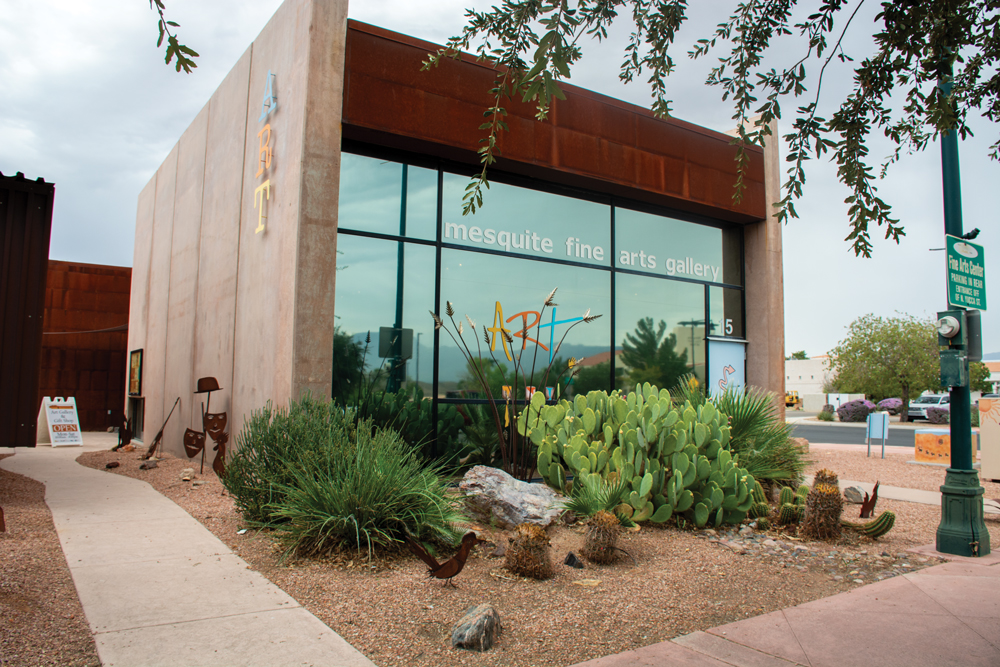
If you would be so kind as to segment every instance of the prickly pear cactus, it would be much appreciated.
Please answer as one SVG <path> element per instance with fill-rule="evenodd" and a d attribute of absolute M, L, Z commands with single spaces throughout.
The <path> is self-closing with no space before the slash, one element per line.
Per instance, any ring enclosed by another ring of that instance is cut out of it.
<path fill-rule="evenodd" d="M 755 480 L 736 460 L 729 449 L 728 417 L 720 412 L 710 400 L 697 407 L 688 402 L 675 408 L 668 392 L 645 383 L 626 395 L 596 391 L 547 406 L 541 393 L 535 394 L 527 408 L 518 416 L 518 429 L 538 447 L 537 469 L 542 478 L 555 489 L 568 494 L 573 480 L 592 474 L 611 481 L 624 478 L 632 488 L 618 509 L 635 521 L 663 522 L 678 513 L 699 527 L 742 522 L 752 505 Z"/>

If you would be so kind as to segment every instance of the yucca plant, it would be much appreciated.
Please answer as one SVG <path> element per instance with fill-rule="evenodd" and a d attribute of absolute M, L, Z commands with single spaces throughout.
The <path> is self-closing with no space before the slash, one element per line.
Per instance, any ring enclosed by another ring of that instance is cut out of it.
<path fill-rule="evenodd" d="M 752 388 L 748 390 L 727 390 L 713 400 L 720 411 L 730 417 L 730 449 L 739 456 L 740 465 L 744 467 L 758 480 L 799 483 L 808 461 L 803 459 L 801 450 L 794 443 L 791 436 L 792 426 L 780 418 L 776 410 L 773 395 L 760 389 Z"/>

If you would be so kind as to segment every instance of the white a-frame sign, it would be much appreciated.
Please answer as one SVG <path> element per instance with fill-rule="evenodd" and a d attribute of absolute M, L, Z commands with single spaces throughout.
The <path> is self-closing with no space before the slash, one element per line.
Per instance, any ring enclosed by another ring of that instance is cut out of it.
<path fill-rule="evenodd" d="M 58 397 L 54 398 L 44 397 L 42 403 L 38 418 L 38 431 L 37 444 L 50 444 L 54 447 L 61 446 L 83 446 L 83 441 L 74 397 L 64 398 Z"/>

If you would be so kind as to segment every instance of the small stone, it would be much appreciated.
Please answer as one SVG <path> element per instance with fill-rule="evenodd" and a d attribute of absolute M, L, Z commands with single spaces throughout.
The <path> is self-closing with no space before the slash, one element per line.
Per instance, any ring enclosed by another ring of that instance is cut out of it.
<path fill-rule="evenodd" d="M 585 587 L 595 587 L 600 584 L 600 580 L 592 579 L 581 579 L 572 582 L 573 584 Z"/>
<path fill-rule="evenodd" d="M 705 529 L 704 534 L 709 536 L 714 537 L 718 535 L 717 531 L 716 531 L 712 529 Z"/>
<path fill-rule="evenodd" d="M 748 526 L 743 526 L 739 531 L 739 536 L 748 536 L 753 535 L 753 529 Z"/>
<path fill-rule="evenodd" d="M 141 464 L 139 467 L 142 470 L 148 470 L 157 468 L 159 466 L 155 460 L 150 460 Z"/>
<path fill-rule="evenodd" d="M 882 551 L 880 555 L 883 557 L 891 557 L 891 555 L 890 553 L 886 551 Z"/>
<path fill-rule="evenodd" d="M 107 469 L 112 469 L 116 468 L 120 466 L 120 462 L 116 461 L 112 461 L 112 462 L 107 463 L 105 467 Z"/>
<path fill-rule="evenodd" d="M 853 504 L 862 504 L 863 502 L 865 492 L 859 487 L 853 486 L 845 489 L 844 490 L 843 494 L 846 501 Z"/>
<path fill-rule="evenodd" d="M 808 547 L 804 545 L 796 545 L 792 548 L 797 552 L 805 552 L 810 551 L 809 547 Z"/>
<path fill-rule="evenodd" d="M 855 579 L 854 578 L 853 583 L 858 584 L 862 584 L 864 583 L 863 580 L 859 579 Z"/>
<path fill-rule="evenodd" d="M 197 480 L 192 482 L 192 488 L 198 488 L 206 483 L 205 481 L 201 480 Z"/>
<path fill-rule="evenodd" d="M 840 575 L 837 575 L 833 577 L 834 582 L 835 581 L 841 581 L 845 578 L 844 577 Z"/>
<path fill-rule="evenodd" d="M 480 604 L 469 609 L 456 625 L 452 632 L 452 647 L 475 650 L 482 652 L 490 649 L 502 632 L 502 626 L 499 615 L 495 609 L 489 604 Z"/>
<path fill-rule="evenodd" d="M 569 552 L 564 560 L 564 564 L 571 567 L 579 569 L 583 569 L 584 565 L 576 556 L 573 552 Z"/>
<path fill-rule="evenodd" d="M 778 543 L 772 539 L 768 539 L 764 540 L 763 544 L 768 547 L 773 547 L 778 546 Z"/>
<path fill-rule="evenodd" d="M 193 468 L 186 468 L 181 471 L 180 479 L 183 481 L 190 481 L 194 477 L 195 473 Z"/>

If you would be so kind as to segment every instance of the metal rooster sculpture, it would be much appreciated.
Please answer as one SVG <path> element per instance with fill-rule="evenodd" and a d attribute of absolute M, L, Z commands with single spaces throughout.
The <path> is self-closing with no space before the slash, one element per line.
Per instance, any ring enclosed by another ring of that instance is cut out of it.
<path fill-rule="evenodd" d="M 456 586 L 451 579 L 461 572 L 472 549 L 477 545 L 487 541 L 477 537 L 475 532 L 470 531 L 462 537 L 460 549 L 453 557 L 440 564 L 433 556 L 432 557 L 420 543 L 408 536 L 404 536 L 408 547 L 415 555 L 427 564 L 429 576 L 444 580 L 446 585 Z"/>

